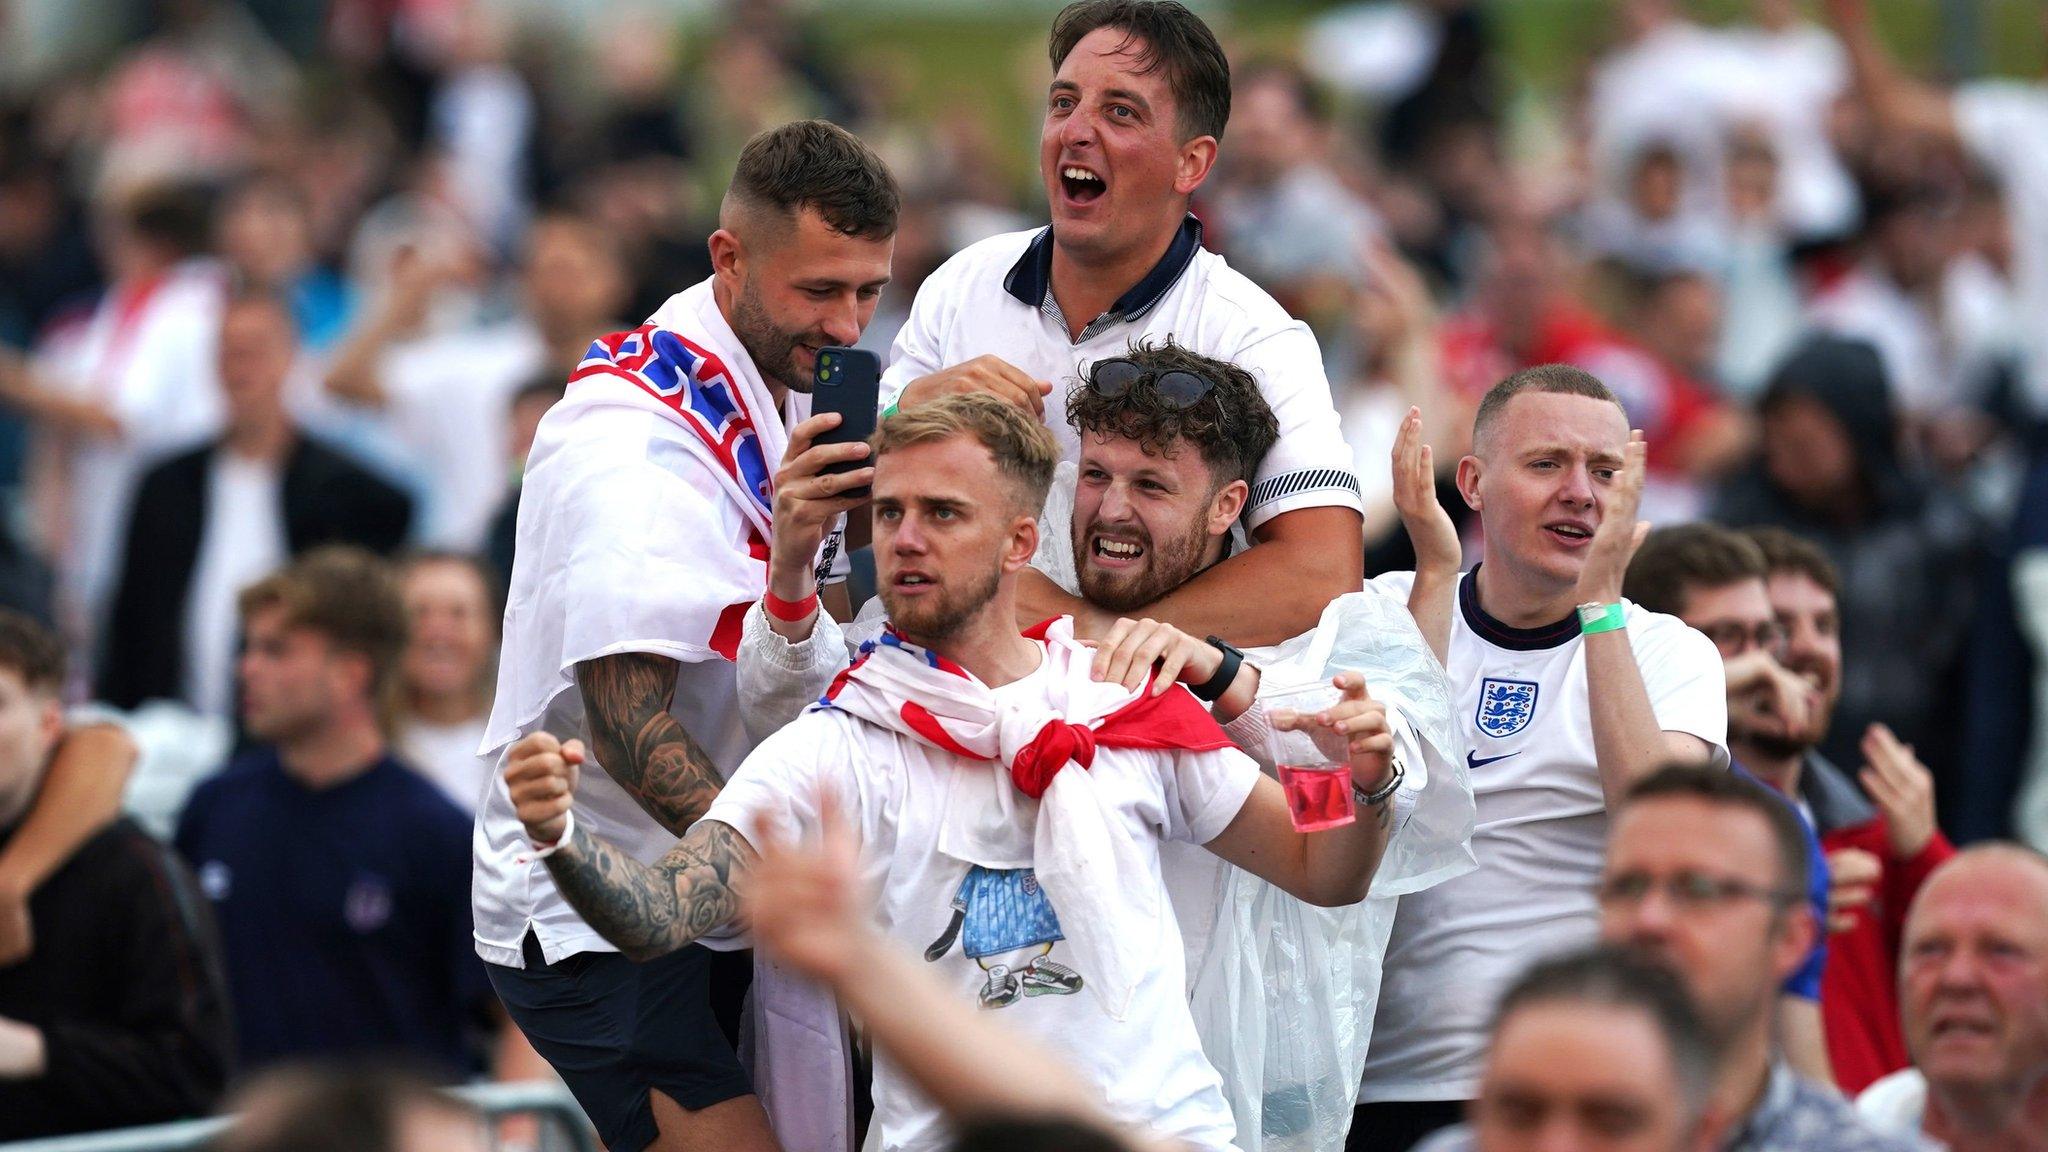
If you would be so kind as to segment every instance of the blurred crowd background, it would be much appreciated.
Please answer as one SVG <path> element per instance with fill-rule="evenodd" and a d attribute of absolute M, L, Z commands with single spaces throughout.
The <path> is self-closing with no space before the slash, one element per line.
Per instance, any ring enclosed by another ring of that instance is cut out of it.
<path fill-rule="evenodd" d="M 142 712 L 137 806 L 166 828 L 187 780 L 214 767 L 233 739 L 238 590 L 309 547 L 339 541 L 412 557 L 405 586 L 413 621 L 400 747 L 470 808 L 521 463 L 535 425 L 593 335 L 630 326 L 709 270 L 704 241 L 738 146 L 759 128 L 818 114 L 852 127 L 889 159 L 907 193 L 894 279 L 864 343 L 885 352 L 923 276 L 968 242 L 1045 219 L 1035 160 L 1051 3 L 489 0 L 6 0 L 0 22 L 0 600 L 57 623 L 74 651 L 70 697 Z M 1885 131 L 1855 96 L 1841 43 L 1797 0 L 1395 0 L 1334 6 L 1267 1 L 1197 5 L 1234 51 L 1235 105 L 1216 174 L 1195 200 L 1208 242 L 1316 329 L 1368 498 L 1368 573 L 1405 565 L 1385 462 L 1401 414 L 1419 403 L 1445 469 L 1456 461 L 1479 393 L 1517 366 L 1569 360 L 1619 392 L 1651 443 L 1651 519 L 1785 524 L 1823 543 L 1844 571 L 1845 702 L 1834 727 L 1844 762 L 1870 720 L 1887 720 L 1936 772 L 1943 826 L 1964 841 L 2018 830 L 2048 848 L 2048 790 L 2024 795 L 2036 726 L 2028 550 L 2048 546 L 2048 471 L 2036 474 L 2048 389 L 2021 369 L 2024 344 L 2048 317 L 2015 270 L 2045 238 L 2016 227 L 2012 192 L 1952 145 Z M 2039 73 L 2048 31 L 2037 0 L 1872 0 L 1879 31 L 1907 71 L 1937 81 Z"/>

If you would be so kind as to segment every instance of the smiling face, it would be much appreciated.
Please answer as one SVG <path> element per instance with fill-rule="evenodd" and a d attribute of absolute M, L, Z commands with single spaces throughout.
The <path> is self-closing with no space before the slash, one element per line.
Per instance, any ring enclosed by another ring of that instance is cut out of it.
<path fill-rule="evenodd" d="M 1041 171 L 1057 242 L 1068 252 L 1090 261 L 1111 260 L 1158 242 L 1185 216 L 1187 199 L 1206 178 L 1217 152 L 1214 136 L 1181 139 L 1180 113 L 1163 67 L 1148 68 L 1143 43 L 1117 27 L 1102 27 L 1083 37 L 1066 57 L 1050 87 L 1041 136 Z"/>
<path fill-rule="evenodd" d="M 1901 1011 L 1907 1044 L 1915 1062 L 1937 1090 L 2023 1090 L 2048 1077 L 2048 865 L 2012 849 L 1968 853 L 1939 869 L 1920 890 L 1905 927 L 1900 959 Z"/>
<path fill-rule="evenodd" d="M 1628 421 L 1618 404 L 1581 395 L 1529 391 L 1514 395 L 1475 441 L 1475 454 L 1460 461 L 1457 483 L 1469 506 L 1479 512 L 1485 535 L 1485 563 L 1526 587 L 1547 594 L 1574 586 L 1586 559 L 1607 493 L 1620 473 L 1629 433 Z"/>
<path fill-rule="evenodd" d="M 401 665 L 401 676 L 408 690 L 419 695 L 444 698 L 480 691 L 496 638 L 492 593 L 477 568 L 466 562 L 447 558 L 416 563 L 405 574 L 402 591 L 409 623 L 408 643 Z"/>
<path fill-rule="evenodd" d="M 770 209 L 751 208 L 742 213 L 734 228 L 721 228 L 710 238 L 714 270 L 730 304 L 728 320 L 766 382 L 803 394 L 812 391 L 818 349 L 828 346 L 851 346 L 870 320 L 889 276 L 894 237 L 875 239 L 835 231 L 815 210 L 803 209 L 791 220 Z"/>
<path fill-rule="evenodd" d="M 1214 562 L 1249 490 L 1241 479 L 1217 488 L 1212 470 L 1193 446 L 1180 440 L 1169 454 L 1150 454 L 1137 439 L 1085 433 L 1075 495 L 1072 535 L 1080 593 L 1093 605 L 1123 614 L 1157 601 Z"/>
<path fill-rule="evenodd" d="M 972 436 L 956 435 L 897 447 L 876 458 L 872 500 L 873 542 L 878 590 L 893 626 L 907 638 L 925 647 L 937 647 L 993 614 L 1006 617 L 1012 610 L 1008 598 L 999 596 L 1005 577 L 1027 564 L 1038 542 L 1035 512 L 1020 509 L 1014 483 L 1001 473 L 990 450 Z"/>
<path fill-rule="evenodd" d="M 1826 732 L 1842 688 L 1842 654 L 1839 613 L 1835 596 L 1809 576 L 1796 570 L 1773 573 L 1765 582 L 1771 607 L 1785 638 L 1783 662 L 1788 669 L 1807 678 L 1819 692 L 1821 708 L 1814 718 L 1813 731 Z"/>
<path fill-rule="evenodd" d="M 1515 1010 L 1501 1022 L 1489 1048 L 1483 1079 L 1471 1115 L 1478 1152 L 1672 1152 L 1697 1146 L 1700 1124 L 1685 1114 L 1677 1067 L 1652 1018 L 1643 1010 L 1593 1004 L 1540 1002 Z"/>

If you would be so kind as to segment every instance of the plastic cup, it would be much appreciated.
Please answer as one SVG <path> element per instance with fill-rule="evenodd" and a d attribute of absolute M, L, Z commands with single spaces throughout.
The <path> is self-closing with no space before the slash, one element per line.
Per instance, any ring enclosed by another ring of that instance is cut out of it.
<path fill-rule="evenodd" d="M 1309 731 L 1281 731 L 1276 725 L 1271 734 L 1271 748 L 1294 828 L 1305 833 L 1349 825 L 1356 820 L 1355 801 L 1345 741 L 1333 733 Z M 1340 697 L 1336 690 L 1326 684 L 1262 696 L 1270 718 L 1276 721 L 1285 713 L 1312 714 L 1335 704 Z"/>

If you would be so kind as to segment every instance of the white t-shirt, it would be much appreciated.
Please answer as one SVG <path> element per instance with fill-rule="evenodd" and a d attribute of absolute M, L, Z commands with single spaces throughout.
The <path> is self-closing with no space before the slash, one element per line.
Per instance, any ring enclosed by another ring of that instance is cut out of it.
<path fill-rule="evenodd" d="M 288 557 L 282 502 L 282 470 L 277 464 L 241 458 L 224 447 L 215 452 L 208 472 L 203 528 L 187 598 L 184 635 L 185 661 L 183 685 L 185 701 L 204 716 L 229 717 L 233 711 L 235 663 L 240 624 L 238 601 L 241 590 L 282 566 Z"/>
<path fill-rule="evenodd" d="M 729 781 L 704 818 L 729 824 L 755 844 L 765 830 L 790 842 L 819 828 L 819 799 L 829 791 L 860 838 L 866 885 L 879 894 L 878 918 L 885 934 L 916 955 L 951 938 L 931 972 L 969 1003 L 998 992 L 998 1019 L 1062 1055 L 1071 1073 L 1102 1091 L 1114 1119 L 1195 1148 L 1229 1148 L 1235 1128 L 1216 1072 L 1203 1055 L 1186 999 L 1183 948 L 1171 915 L 1152 967 L 1139 977 L 1124 1020 L 1112 1019 L 1092 994 L 1032 871 L 993 872 L 941 854 L 939 846 L 949 773 L 966 769 L 954 756 L 831 710 L 807 713 L 763 742 Z M 1203 844 L 1218 836 L 1243 807 L 1259 775 L 1255 763 L 1234 749 L 1197 753 L 1099 747 L 1089 771 L 1113 817 L 1112 830 L 1129 836 L 1146 859 L 1145 874 L 1123 878 L 1125 884 L 1152 886 L 1166 899 L 1157 850 L 1164 840 Z M 883 1056 L 876 1061 L 874 1092 L 880 1146 L 889 1152 L 946 1148 L 950 1131 L 936 1108 Z M 1037 673 L 994 690 L 1001 701 L 1044 700 L 1048 664 Z M 1034 977 L 1031 962 L 1042 954 L 1046 977 Z M 1060 970 L 1081 981 L 1060 983 Z"/>
<path fill-rule="evenodd" d="M 404 725 L 397 740 L 399 759 L 432 782 L 466 813 L 473 813 L 480 807 L 492 762 L 477 754 L 487 728 L 488 714 L 444 725 L 415 720 Z"/>
<path fill-rule="evenodd" d="M 1385 961 L 1385 977 L 1360 1102 L 1467 1099 L 1476 1091 L 1488 1019 L 1501 992 L 1533 959 L 1592 942 L 1598 928 L 1594 888 L 1605 857 L 1608 819 L 1594 752 L 1583 648 L 1576 616 L 1544 629 L 1512 629 L 1486 616 L 1474 602 L 1475 570 L 1460 581 L 1447 668 L 1457 711 L 1469 739 L 1468 762 L 1477 805 L 1476 870 L 1401 899 Z M 1628 636 L 1661 730 L 1691 733 L 1714 747 L 1716 764 L 1727 765 L 1725 681 L 1719 656 L 1711 641 L 1676 618 L 1627 605 Z M 1371 582 L 1404 602 L 1414 574 L 1400 571 Z"/>
<path fill-rule="evenodd" d="M 1125 354 L 1134 340 L 1162 341 L 1168 336 L 1195 352 L 1238 365 L 1254 375 L 1279 424 L 1280 438 L 1261 464 L 1243 517 L 1248 530 L 1286 511 L 1309 507 L 1360 507 L 1350 451 L 1343 439 L 1318 345 L 1306 325 L 1290 317 L 1272 298 L 1215 254 L 1200 247 L 1200 226 L 1190 219 L 1158 266 L 1074 341 L 1048 301 L 1051 230 L 1009 233 L 969 246 L 946 262 L 922 284 L 894 347 L 882 389 L 884 405 L 892 401 L 911 380 L 989 353 L 1054 386 L 1046 401 L 1046 419 L 1069 461 L 1080 458 L 1079 436 L 1064 418 L 1067 393 L 1092 362 Z"/>
<path fill-rule="evenodd" d="M 507 428 L 512 395 L 545 367 L 546 349 L 538 331 L 522 320 L 429 338 L 396 348 L 386 355 L 379 372 L 387 397 L 387 416 L 393 435 L 422 468 L 426 490 L 419 540 L 429 547 L 473 551 L 481 547 L 492 519 L 510 491 L 511 478 Z"/>
<path fill-rule="evenodd" d="M 2005 80 L 1973 82 L 1960 87 L 1953 101 L 1957 126 L 1970 152 L 1997 175 L 2002 184 L 2011 226 L 2017 316 L 2031 320 L 2017 325 L 2023 349 L 2023 378 L 2036 413 L 2048 413 L 2048 325 L 2039 321 L 2048 314 L 2048 85 Z"/>
<path fill-rule="evenodd" d="M 68 537 L 59 562 L 64 594 L 93 627 L 115 579 L 134 487 L 145 470 L 171 452 L 196 445 L 220 430 L 222 410 L 216 360 L 225 282 L 216 264 L 197 260 L 178 265 L 148 289 L 118 288 L 108 292 L 84 326 L 46 348 L 38 374 L 74 399 L 98 401 L 122 423 L 121 436 L 109 440 L 81 438 L 69 454 Z"/>

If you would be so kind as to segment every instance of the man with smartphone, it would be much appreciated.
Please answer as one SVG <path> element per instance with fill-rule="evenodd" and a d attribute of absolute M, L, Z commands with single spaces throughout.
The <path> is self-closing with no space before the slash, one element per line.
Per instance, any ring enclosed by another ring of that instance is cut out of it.
<path fill-rule="evenodd" d="M 1197 636 L 1219 633 L 1241 646 L 1274 644 L 1312 629 L 1330 600 L 1359 589 L 1364 573 L 1359 489 L 1314 336 L 1251 281 L 1201 246 L 1201 224 L 1188 210 L 1190 198 L 1210 174 L 1230 110 L 1229 65 L 1213 33 L 1199 18 L 1172 0 L 1082 0 L 1060 11 L 1048 44 L 1055 73 L 1048 92 L 1039 158 L 1052 226 L 990 238 L 958 253 L 923 283 L 895 345 L 883 388 L 885 402 L 902 409 L 950 393 L 986 390 L 1039 414 L 1062 411 L 1067 393 L 1095 361 L 1120 356 L 1134 342 L 1171 336 L 1193 352 L 1249 370 L 1278 421 L 1280 437 L 1255 474 L 1240 522 L 1258 546 L 1238 551 L 1139 612 Z M 1071 613 L 1082 636 L 1100 636 L 1116 617 L 1035 577 L 1020 590 L 1021 610 L 1029 621 Z M 1049 421 L 1068 461 L 1080 455 L 1078 435 L 1057 418 Z"/>
<path fill-rule="evenodd" d="M 709 246 L 714 275 L 671 298 L 641 327 L 596 340 L 536 433 L 525 475 L 495 704 L 482 752 L 500 759 L 519 738 L 542 730 L 582 738 L 599 770 L 584 772 L 574 808 L 577 822 L 644 862 L 655 859 L 696 822 L 752 746 L 738 718 L 733 658 L 743 616 L 764 598 L 773 498 L 770 472 L 798 424 L 809 435 L 835 422 L 828 416 L 804 425 L 821 350 L 857 341 L 889 276 L 900 194 L 884 163 L 854 136 L 824 121 L 803 121 L 760 133 L 743 148 Z M 568 904 L 525 833 L 500 776 L 477 815 L 473 889 L 476 945 L 512 1018 L 566 1082 L 610 1148 L 766 1152 L 776 1147 L 764 1110 L 721 1029 L 711 953 L 687 947 L 646 965 L 629 962 Z M 835 534 L 804 564 L 821 583 L 840 573 Z M 824 484 L 851 486 L 865 479 L 830 476 Z"/>

